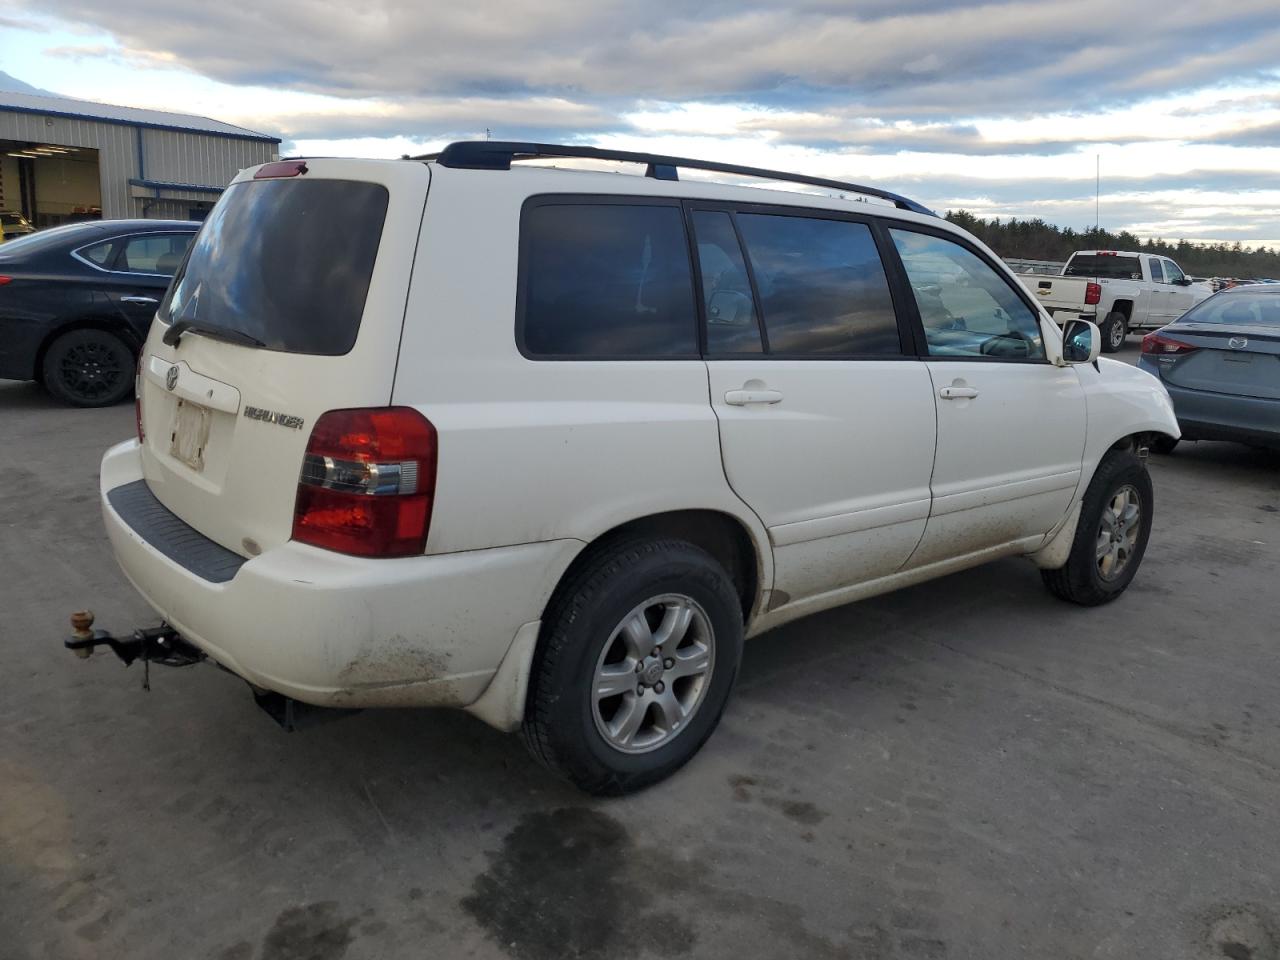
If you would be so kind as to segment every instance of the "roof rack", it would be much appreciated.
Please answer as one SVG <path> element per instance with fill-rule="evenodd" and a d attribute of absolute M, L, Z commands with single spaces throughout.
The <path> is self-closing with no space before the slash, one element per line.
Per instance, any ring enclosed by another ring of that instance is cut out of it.
<path fill-rule="evenodd" d="M 933 211 L 903 196 L 880 189 L 842 181 L 747 166 L 637 152 L 591 147 L 508 141 L 461 141 L 450 144 L 438 153 L 420 156 L 414 160 L 432 161 L 449 168 L 484 170 L 509 170 L 513 161 L 550 158 L 576 158 L 641 163 L 646 165 L 646 176 L 661 180 L 678 181 L 678 167 L 779 181 L 792 182 L 866 195 L 890 201 L 898 208 L 930 216 L 937 216 Z"/>

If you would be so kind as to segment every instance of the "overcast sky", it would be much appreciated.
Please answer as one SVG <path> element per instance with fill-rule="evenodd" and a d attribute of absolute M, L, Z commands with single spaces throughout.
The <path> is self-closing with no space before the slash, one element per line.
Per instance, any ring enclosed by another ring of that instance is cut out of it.
<path fill-rule="evenodd" d="M 965 208 L 983 216 L 1036 216 L 1076 228 L 1093 225 L 1095 156 L 1102 157 L 1102 226 L 1153 236 L 1280 244 L 1280 19 L 1276 0 L 1168 0 L 1147 4 L 1094 0 L 968 4 L 930 0 L 804 0 L 798 3 L 547 0 L 471 0 L 462 4 L 408 0 L 236 0 L 6 0 L 0 7 L 0 68 L 27 83 L 68 96 L 210 116 L 282 136 L 286 153 L 397 156 L 476 136 L 567 141 L 692 155 L 870 182 L 906 193 L 937 209 Z"/>

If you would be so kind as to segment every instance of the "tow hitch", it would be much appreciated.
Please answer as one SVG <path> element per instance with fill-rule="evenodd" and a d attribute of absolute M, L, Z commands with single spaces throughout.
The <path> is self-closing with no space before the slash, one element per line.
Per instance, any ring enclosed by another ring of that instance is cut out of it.
<path fill-rule="evenodd" d="M 94 615 L 89 610 L 71 614 L 72 635 L 64 640 L 64 645 L 80 659 L 88 659 L 97 646 L 108 646 L 126 666 L 140 659 L 144 665 L 143 688 L 149 690 L 149 666 L 152 662 L 166 666 L 189 666 L 206 658 L 200 650 L 180 637 L 174 629 L 166 624 L 153 628 L 137 629 L 129 637 L 116 637 L 105 631 L 93 629 Z"/>

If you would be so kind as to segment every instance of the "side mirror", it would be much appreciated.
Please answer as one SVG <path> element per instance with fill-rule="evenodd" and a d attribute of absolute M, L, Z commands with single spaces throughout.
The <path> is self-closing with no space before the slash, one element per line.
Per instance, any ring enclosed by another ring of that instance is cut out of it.
<path fill-rule="evenodd" d="M 1185 276 L 1174 281 L 1175 284 L 1181 286 L 1190 286 L 1193 281 Z"/>
<path fill-rule="evenodd" d="M 1097 359 L 1101 351 L 1101 336 L 1098 328 L 1093 322 L 1080 319 L 1075 319 L 1067 322 L 1063 331 L 1063 360 L 1069 364 L 1091 363 Z"/>

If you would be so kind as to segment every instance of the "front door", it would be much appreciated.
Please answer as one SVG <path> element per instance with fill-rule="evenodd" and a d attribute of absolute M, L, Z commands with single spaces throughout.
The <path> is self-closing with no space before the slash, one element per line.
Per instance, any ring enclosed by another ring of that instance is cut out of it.
<path fill-rule="evenodd" d="M 932 505 L 926 532 L 909 565 L 915 567 L 995 548 L 1022 544 L 1047 534 L 1068 510 L 1081 473 L 1086 417 L 1084 394 L 1075 370 L 1048 363 L 1038 314 L 1007 278 L 974 249 L 938 232 L 894 228 L 889 231 L 917 305 L 937 412 L 938 440 L 931 485 Z"/>
<path fill-rule="evenodd" d="M 935 417 L 930 378 L 924 363 L 907 354 L 877 241 L 867 220 L 835 213 L 741 207 L 734 210 L 700 206 L 690 214 L 697 245 L 711 401 L 718 419 L 724 464 L 729 483 L 767 526 L 775 556 L 773 608 L 895 572 L 905 563 L 923 535 L 929 507 L 929 478 L 934 456 Z"/>

